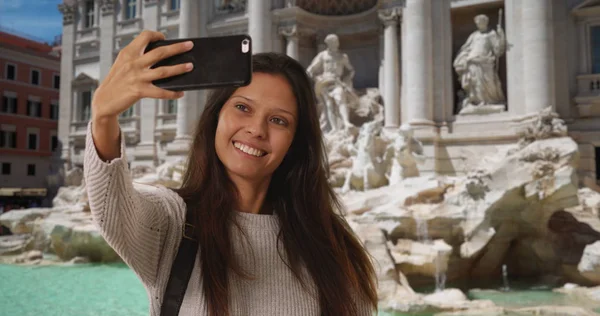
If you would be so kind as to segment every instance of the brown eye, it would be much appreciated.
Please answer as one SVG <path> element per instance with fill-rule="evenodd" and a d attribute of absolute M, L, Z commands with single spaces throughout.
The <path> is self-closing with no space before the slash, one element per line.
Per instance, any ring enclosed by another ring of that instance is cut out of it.
<path fill-rule="evenodd" d="M 286 121 L 282 119 L 278 118 L 273 118 L 272 121 L 273 121 L 277 124 L 279 125 L 286 126 L 288 125 Z"/>
<path fill-rule="evenodd" d="M 241 104 L 236 104 L 235 106 L 238 110 L 246 112 L 248 111 L 248 109 L 245 105 Z"/>

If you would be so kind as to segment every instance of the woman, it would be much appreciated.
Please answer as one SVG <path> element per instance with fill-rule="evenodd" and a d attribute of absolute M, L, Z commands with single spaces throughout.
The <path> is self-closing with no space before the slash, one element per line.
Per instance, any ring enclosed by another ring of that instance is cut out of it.
<path fill-rule="evenodd" d="M 182 93 L 163 90 L 151 84 L 153 80 L 183 73 L 192 69 L 188 64 L 149 69 L 161 59 L 187 51 L 191 43 L 174 44 L 143 53 L 148 42 L 165 39 L 161 33 L 145 31 L 120 52 L 106 78 L 94 93 L 92 116 L 88 129 L 84 167 L 91 211 L 105 239 L 141 279 L 149 295 L 151 315 L 159 315 L 172 265 L 182 238 L 187 208 L 193 216 L 194 233 L 200 249 L 178 315 L 372 315 L 377 301 L 373 268 L 366 253 L 336 210 L 340 205 L 327 181 L 325 157 L 312 86 L 302 66 L 287 56 L 269 53 L 253 57 L 253 78 L 250 85 L 238 88 L 217 89 L 210 96 L 196 128 L 181 189 L 172 190 L 159 186 L 133 184 L 129 173 L 117 116 L 143 97 L 174 99 L 181 97 Z"/>

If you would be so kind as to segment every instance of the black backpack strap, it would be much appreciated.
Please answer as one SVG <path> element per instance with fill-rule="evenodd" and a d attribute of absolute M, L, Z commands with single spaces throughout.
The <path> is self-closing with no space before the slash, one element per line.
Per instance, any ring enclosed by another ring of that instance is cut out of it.
<path fill-rule="evenodd" d="M 186 211 L 186 218 L 182 233 L 182 237 L 176 257 L 171 268 L 171 272 L 163 298 L 160 316 L 178 316 L 193 268 L 195 263 L 196 256 L 198 249 L 198 242 L 194 233 L 194 227 L 192 217 L 192 213 L 188 208 Z"/>

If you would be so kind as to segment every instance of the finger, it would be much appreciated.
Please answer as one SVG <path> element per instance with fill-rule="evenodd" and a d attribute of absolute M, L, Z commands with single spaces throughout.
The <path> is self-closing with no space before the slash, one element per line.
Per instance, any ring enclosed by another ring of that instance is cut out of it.
<path fill-rule="evenodd" d="M 138 56 L 143 54 L 145 49 L 150 42 L 152 42 L 165 39 L 165 35 L 163 33 L 149 30 L 144 30 L 137 36 L 134 39 L 128 46 L 131 47 L 132 52 L 138 54 Z"/>
<path fill-rule="evenodd" d="M 153 69 L 148 70 L 144 73 L 143 78 L 146 81 L 152 81 L 182 74 L 190 71 L 194 68 L 192 63 L 186 63 L 184 64 L 180 64 L 172 66 L 164 66 Z"/>
<path fill-rule="evenodd" d="M 184 94 L 184 92 L 182 91 L 173 91 L 160 88 L 152 84 L 148 84 L 148 86 L 144 88 L 143 98 L 144 97 L 146 97 L 160 99 L 177 99 L 181 98 Z"/>
<path fill-rule="evenodd" d="M 184 41 L 186 42 L 181 42 L 159 47 L 152 50 L 146 53 L 139 59 L 139 63 L 144 67 L 149 67 L 166 58 L 189 51 L 193 46 L 193 41 Z"/>

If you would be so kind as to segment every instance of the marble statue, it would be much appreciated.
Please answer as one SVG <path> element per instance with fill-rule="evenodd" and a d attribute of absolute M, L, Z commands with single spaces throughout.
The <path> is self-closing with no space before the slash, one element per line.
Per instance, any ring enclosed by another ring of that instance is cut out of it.
<path fill-rule="evenodd" d="M 355 71 L 347 55 L 339 50 L 339 40 L 336 34 L 328 34 L 324 41 L 328 48 L 318 54 L 312 61 L 307 70 L 308 75 L 315 81 L 315 90 L 320 106 L 321 124 L 324 131 L 329 132 L 347 128 L 352 125 L 350 121 L 350 108 L 349 103 L 358 98 L 354 92 L 352 81 L 354 77 Z"/>
<path fill-rule="evenodd" d="M 398 135 L 388 146 L 384 159 L 388 168 L 386 176 L 390 185 L 396 184 L 403 179 L 413 177 L 418 177 L 419 175 L 418 165 L 424 163 L 425 159 L 422 143 L 414 138 L 412 127 L 407 124 L 402 124 L 398 131 Z"/>
<path fill-rule="evenodd" d="M 460 49 L 454 61 L 453 65 L 459 77 L 459 80 L 465 95 L 462 101 L 459 114 L 490 113 L 501 112 L 505 110 L 505 97 L 498 74 L 498 65 L 499 59 L 505 52 L 506 44 L 506 40 L 504 32 L 499 22 L 496 30 L 488 30 L 489 18 L 485 15 L 481 14 L 476 16 L 474 20 L 478 30 L 477 30 L 470 35 L 464 45 Z M 500 13 L 500 22 L 502 11 Z"/>
<path fill-rule="evenodd" d="M 341 191 L 345 193 L 353 189 L 365 191 L 387 185 L 387 180 L 385 176 L 385 171 L 386 167 L 385 163 L 381 158 L 386 145 L 384 140 L 379 135 L 383 125 L 377 121 L 373 121 L 363 124 L 361 127 L 355 143 L 352 147 L 350 153 L 352 157 L 352 167 L 347 170 L 346 177 Z"/>

